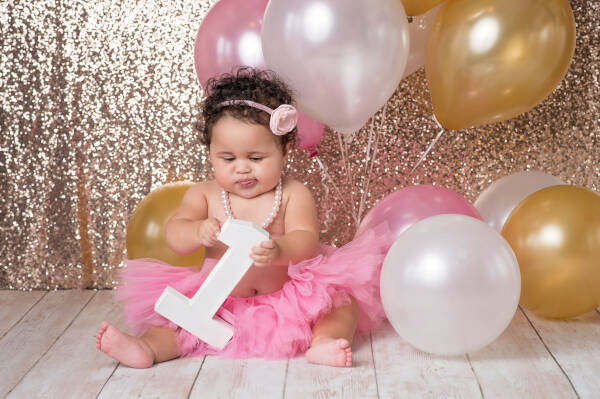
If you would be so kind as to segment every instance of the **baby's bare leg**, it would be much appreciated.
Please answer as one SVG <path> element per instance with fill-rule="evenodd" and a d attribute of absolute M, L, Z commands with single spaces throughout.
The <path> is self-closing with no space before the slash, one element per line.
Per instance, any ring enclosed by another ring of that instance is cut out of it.
<path fill-rule="evenodd" d="M 313 334 L 311 346 L 306 353 L 306 357 L 309 362 L 314 363 L 335 366 L 352 366 L 352 351 L 350 345 L 354 335 L 359 311 L 356 301 L 352 298 L 351 304 L 333 309 L 330 313 L 323 317 L 313 328 Z"/>
<path fill-rule="evenodd" d="M 104 321 L 101 326 L 96 338 L 96 344 L 97 348 L 125 365 L 136 368 L 146 368 L 151 366 L 155 363 L 166 361 L 180 356 L 177 346 L 175 331 L 166 327 L 152 327 L 145 332 L 141 337 L 135 337 L 122 332 L 108 322 Z"/>

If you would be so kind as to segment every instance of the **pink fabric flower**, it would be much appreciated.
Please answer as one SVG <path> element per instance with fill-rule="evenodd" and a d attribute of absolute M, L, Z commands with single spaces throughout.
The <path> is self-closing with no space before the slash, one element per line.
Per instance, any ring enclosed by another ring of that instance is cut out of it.
<path fill-rule="evenodd" d="M 298 119 L 298 114 L 295 108 L 292 105 L 286 104 L 281 105 L 272 112 L 270 120 L 270 128 L 273 134 L 280 136 L 288 133 L 294 129 L 297 123 Z"/>

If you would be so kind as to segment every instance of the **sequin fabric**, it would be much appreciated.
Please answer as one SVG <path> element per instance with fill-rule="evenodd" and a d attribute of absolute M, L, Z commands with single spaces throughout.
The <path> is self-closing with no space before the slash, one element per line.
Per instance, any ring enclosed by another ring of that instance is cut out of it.
<path fill-rule="evenodd" d="M 214 1 L 105 1 L 83 2 L 0 0 L 0 289 L 112 288 L 125 255 L 126 223 L 138 203 L 150 191 L 168 182 L 211 178 L 207 155 L 192 128 L 203 91 L 197 83 L 193 62 L 193 45 L 197 27 Z M 540 170 L 560 177 L 564 182 L 600 190 L 600 18 L 600 2 L 576 0 L 571 1 L 577 24 L 576 52 L 567 76 L 548 99 L 525 114 L 506 122 L 445 133 L 414 173 L 409 172 L 437 133 L 423 69 L 404 79 L 389 102 L 349 141 L 328 130 L 318 148 L 318 158 L 309 158 L 305 151 L 294 151 L 286 172 L 307 183 L 317 198 L 322 224 L 322 241 L 339 246 L 351 240 L 358 221 L 379 200 L 395 190 L 413 184 L 434 184 L 452 189 L 472 200 L 495 179 L 520 170 Z"/>

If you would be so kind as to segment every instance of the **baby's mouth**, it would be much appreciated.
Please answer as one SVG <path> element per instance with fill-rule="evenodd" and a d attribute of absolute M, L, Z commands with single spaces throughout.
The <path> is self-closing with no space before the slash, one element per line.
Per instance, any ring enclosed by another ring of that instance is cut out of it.
<path fill-rule="evenodd" d="M 240 187 L 245 188 L 250 188 L 256 185 L 257 181 L 257 180 L 253 178 L 254 179 L 247 179 L 239 180 L 236 182 Z"/>

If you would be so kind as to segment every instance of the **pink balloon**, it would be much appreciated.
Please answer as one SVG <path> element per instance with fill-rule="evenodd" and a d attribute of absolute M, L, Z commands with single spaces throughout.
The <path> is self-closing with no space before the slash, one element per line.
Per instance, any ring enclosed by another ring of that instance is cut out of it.
<path fill-rule="evenodd" d="M 387 196 L 373 207 L 367 214 L 359 226 L 355 237 L 387 220 L 392 234 L 391 243 L 414 223 L 431 216 L 442 214 L 459 214 L 473 217 L 482 221 L 482 219 L 475 207 L 468 201 L 460 195 L 453 191 L 445 188 L 426 185 L 410 186 L 399 190 Z"/>
<path fill-rule="evenodd" d="M 317 145 L 321 141 L 325 126 L 320 122 L 311 118 L 302 112 L 298 110 L 298 117 L 297 128 L 298 130 L 296 143 L 296 147 L 300 149 L 309 149 Z"/>
<path fill-rule="evenodd" d="M 195 43 L 194 56 L 197 75 L 201 85 L 205 88 L 208 79 L 217 75 L 230 72 L 238 66 L 249 66 L 261 69 L 266 69 L 262 50 L 261 37 L 262 18 L 269 0 L 220 0 L 211 8 L 203 20 L 198 30 Z"/>

